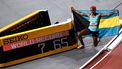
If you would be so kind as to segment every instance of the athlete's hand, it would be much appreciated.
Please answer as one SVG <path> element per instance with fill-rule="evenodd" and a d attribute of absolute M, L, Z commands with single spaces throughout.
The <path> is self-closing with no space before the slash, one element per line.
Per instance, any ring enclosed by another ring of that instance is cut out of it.
<path fill-rule="evenodd" d="M 115 13 L 119 13 L 119 10 L 117 9 L 115 9 Z"/>
<path fill-rule="evenodd" d="M 111 13 L 115 14 L 113 13 L 118 13 L 120 11 L 118 9 L 114 9 L 114 12 Z"/>
<path fill-rule="evenodd" d="M 71 6 L 71 11 L 74 11 L 75 10 L 73 6 Z"/>

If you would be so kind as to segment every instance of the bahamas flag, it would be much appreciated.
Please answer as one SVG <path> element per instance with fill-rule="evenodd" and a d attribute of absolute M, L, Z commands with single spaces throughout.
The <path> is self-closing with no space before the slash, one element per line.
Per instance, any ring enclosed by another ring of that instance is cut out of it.
<path fill-rule="evenodd" d="M 110 16 L 105 16 L 101 18 L 99 26 L 99 37 L 112 36 L 117 35 L 118 34 L 120 29 L 119 22 L 119 12 L 118 12 L 114 10 L 97 10 L 97 13 L 104 14 L 114 13 Z M 73 11 L 74 23 L 76 32 L 78 32 L 85 28 L 88 28 L 89 24 L 89 17 L 83 16 L 78 15 L 78 14 Z M 82 10 L 83 13 L 89 14 L 91 12 L 88 10 Z"/>

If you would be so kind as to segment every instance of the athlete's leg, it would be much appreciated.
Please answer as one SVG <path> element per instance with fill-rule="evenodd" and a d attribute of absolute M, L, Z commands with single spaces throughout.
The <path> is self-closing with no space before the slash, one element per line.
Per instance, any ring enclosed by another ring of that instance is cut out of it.
<path fill-rule="evenodd" d="M 85 30 L 80 31 L 78 35 L 78 37 L 82 45 L 83 46 L 78 46 L 78 48 L 83 48 L 84 46 L 84 44 L 82 36 L 88 35 L 90 32 L 88 29 L 83 29 Z"/>
<path fill-rule="evenodd" d="M 96 47 L 98 44 L 100 39 L 99 38 L 99 32 L 94 32 L 96 33 L 92 33 L 94 46 Z"/>
<path fill-rule="evenodd" d="M 94 35 L 93 40 L 93 42 L 95 47 L 98 45 L 99 41 L 99 39 L 98 41 L 99 37 L 95 37 Z"/>

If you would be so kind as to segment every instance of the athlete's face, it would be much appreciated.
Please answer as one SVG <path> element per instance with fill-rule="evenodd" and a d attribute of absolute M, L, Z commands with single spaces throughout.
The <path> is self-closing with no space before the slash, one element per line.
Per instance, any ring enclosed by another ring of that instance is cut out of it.
<path fill-rule="evenodd" d="M 90 8 L 91 13 L 95 14 L 96 12 L 96 8 Z"/>

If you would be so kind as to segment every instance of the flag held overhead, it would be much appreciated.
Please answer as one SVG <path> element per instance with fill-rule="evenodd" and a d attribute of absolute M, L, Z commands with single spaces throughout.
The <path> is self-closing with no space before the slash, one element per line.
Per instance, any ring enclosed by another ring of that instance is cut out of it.
<path fill-rule="evenodd" d="M 115 10 L 97 10 L 96 12 L 100 14 L 105 14 L 114 13 L 112 15 L 108 16 L 101 17 L 100 23 L 99 26 L 99 37 L 112 36 L 117 35 L 119 32 L 120 27 L 119 24 L 119 12 L 118 12 Z M 83 29 L 88 28 L 89 24 L 89 17 L 83 16 L 80 15 L 73 11 L 72 10 L 73 13 L 74 23 L 76 31 L 77 32 L 81 31 Z M 82 12 L 87 14 L 91 13 L 90 10 L 79 10 L 82 11 Z"/>

